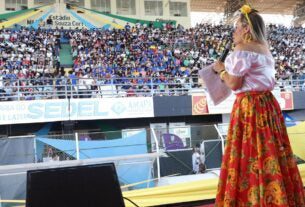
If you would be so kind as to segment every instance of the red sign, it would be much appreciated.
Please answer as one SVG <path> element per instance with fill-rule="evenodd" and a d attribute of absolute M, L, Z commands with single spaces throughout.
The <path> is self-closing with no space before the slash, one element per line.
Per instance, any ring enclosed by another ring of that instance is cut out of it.
<path fill-rule="evenodd" d="M 205 95 L 199 95 L 201 96 L 196 95 L 198 96 L 192 96 L 192 115 L 201 115 L 208 114 L 207 101 L 207 100 Z"/>
<path fill-rule="evenodd" d="M 282 110 L 292 110 L 294 109 L 293 98 L 293 93 L 291 92 L 281 92 L 280 97 L 281 95 L 281 99 L 282 99 L 284 104 L 282 108 L 281 106 Z"/>

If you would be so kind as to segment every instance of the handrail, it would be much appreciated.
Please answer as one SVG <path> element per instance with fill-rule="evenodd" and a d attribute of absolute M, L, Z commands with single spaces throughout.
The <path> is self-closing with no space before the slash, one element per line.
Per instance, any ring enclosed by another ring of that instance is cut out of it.
<path fill-rule="evenodd" d="M 95 97 L 116 97 L 155 96 L 159 96 L 188 95 L 202 93 L 206 91 L 204 84 L 192 81 L 198 77 L 189 77 L 177 78 L 171 77 L 162 79 L 153 77 L 147 78 L 69 78 L 66 77 L 62 78 L 52 78 L 30 79 L 10 79 L 0 80 L 0 101 L 10 101 L 50 99 L 90 98 Z M 305 91 L 305 80 L 282 80 L 277 82 L 276 88 L 280 90 L 293 91 Z"/>

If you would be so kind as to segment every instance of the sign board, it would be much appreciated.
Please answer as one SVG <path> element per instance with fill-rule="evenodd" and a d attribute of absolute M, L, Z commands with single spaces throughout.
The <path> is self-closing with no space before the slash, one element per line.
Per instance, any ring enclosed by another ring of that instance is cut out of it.
<path fill-rule="evenodd" d="M 67 120 L 84 120 L 107 119 L 135 118 L 146 117 L 154 117 L 153 105 L 153 101 L 152 97 L 131 97 L 127 98 L 105 98 L 97 99 L 99 98 L 83 99 L 69 99 L 47 100 L 21 101 L 0 102 L 0 125 L 11 124 L 41 122 L 66 121 Z"/>

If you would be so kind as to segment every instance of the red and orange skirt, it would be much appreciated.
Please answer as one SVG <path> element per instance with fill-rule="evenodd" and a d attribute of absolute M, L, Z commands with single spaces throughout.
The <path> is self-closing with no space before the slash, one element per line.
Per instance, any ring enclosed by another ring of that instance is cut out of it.
<path fill-rule="evenodd" d="M 271 92 L 245 92 L 237 95 L 232 111 L 225 152 L 223 157 L 215 207 L 305 207 L 305 196 L 302 181 L 293 154 L 288 137 L 284 120 L 279 104 Z"/>

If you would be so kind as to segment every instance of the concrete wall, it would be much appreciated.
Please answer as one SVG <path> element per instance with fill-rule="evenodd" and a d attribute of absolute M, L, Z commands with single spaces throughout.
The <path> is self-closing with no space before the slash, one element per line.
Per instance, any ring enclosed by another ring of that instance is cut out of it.
<path fill-rule="evenodd" d="M 149 16 L 145 15 L 145 13 L 144 0 L 136 0 L 138 5 L 137 10 L 138 18 L 146 20 L 154 20 L 158 18 L 160 18 L 166 20 L 170 19 L 171 20 L 176 20 L 178 25 L 179 24 L 180 24 L 187 28 L 191 27 L 190 11 L 190 1 L 188 0 L 180 0 L 180 2 L 186 2 L 187 4 L 188 16 L 186 17 L 182 17 L 170 16 L 169 0 L 163 0 L 163 16 Z M 138 10 L 138 6 L 140 9 L 141 10 Z"/>
<path fill-rule="evenodd" d="M 294 109 L 305 109 L 305 92 L 301 91 L 297 91 L 299 92 L 293 92 L 293 97 Z"/>
<path fill-rule="evenodd" d="M 170 19 L 171 20 L 176 20 L 178 24 L 182 24 L 185 28 L 191 27 L 190 10 L 190 1 L 188 0 L 178 0 L 181 2 L 186 2 L 187 4 L 187 10 L 188 16 L 184 17 L 182 17 L 170 16 L 169 5 L 169 0 L 164 0 L 162 1 L 163 7 L 163 16 L 149 16 L 145 15 L 145 9 L 144 0 L 135 0 L 136 12 L 135 14 L 131 15 L 124 15 L 124 16 L 132 18 L 136 18 L 146 20 L 156 20 L 157 18 L 166 20 Z M 117 14 L 117 9 L 116 0 L 112 0 L 110 1 L 111 7 L 111 13 L 113 14 Z M 89 3 L 85 3 L 85 7 L 89 9 L 91 8 L 90 4 L 91 4 L 91 0 L 90 2 L 88 1 Z"/>
<path fill-rule="evenodd" d="M 35 7 L 34 0 L 28 0 L 28 8 L 32 8 Z"/>
<path fill-rule="evenodd" d="M 0 3 L 0 13 L 4 13 L 5 11 L 5 0 L 1 0 Z"/>
<path fill-rule="evenodd" d="M 179 2 L 186 2 L 187 4 L 187 11 L 188 15 L 186 17 L 172 16 L 170 15 L 169 0 L 164 0 L 162 1 L 163 9 L 163 16 L 149 16 L 145 15 L 145 9 L 144 0 L 135 0 L 136 9 L 136 13 L 132 15 L 123 15 L 127 17 L 140 19 L 147 20 L 154 20 L 158 19 L 171 20 L 176 20 L 178 25 L 179 24 L 180 24 L 187 28 L 191 27 L 190 10 L 190 0 L 179 0 Z M 91 0 L 80 0 L 80 6 L 84 6 L 86 8 L 91 9 Z M 117 14 L 117 11 L 116 0 L 112 0 L 110 1 L 111 7 L 111 13 L 113 14 Z M 0 0 L 0 13 L 4 13 L 5 11 L 5 0 Z M 28 8 L 32 8 L 36 6 L 34 0 L 28 0 L 27 3 Z M 58 3 L 58 0 L 54 1 Z M 17 9 L 21 9 L 18 6 Z"/>
<path fill-rule="evenodd" d="M 161 117 L 180 116 L 191 115 L 192 113 L 192 97 L 190 96 L 162 96 L 158 97 L 154 97 L 154 111 L 155 117 Z"/>

